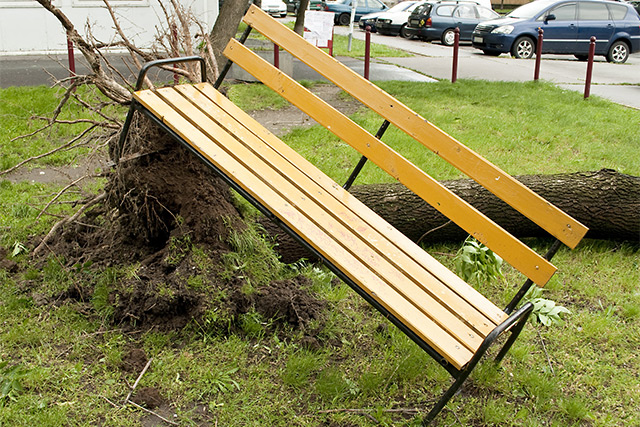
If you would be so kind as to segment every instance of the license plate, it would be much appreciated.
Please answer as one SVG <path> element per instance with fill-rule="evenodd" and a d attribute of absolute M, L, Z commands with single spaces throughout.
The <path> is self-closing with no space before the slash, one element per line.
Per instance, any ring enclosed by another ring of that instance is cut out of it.
<path fill-rule="evenodd" d="M 476 43 L 481 43 L 483 42 L 483 38 L 481 37 L 473 37 L 473 42 Z"/>

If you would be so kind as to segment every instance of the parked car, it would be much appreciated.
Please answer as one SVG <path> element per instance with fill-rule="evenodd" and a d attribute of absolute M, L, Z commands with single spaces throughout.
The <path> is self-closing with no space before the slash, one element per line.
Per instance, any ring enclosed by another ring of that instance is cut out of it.
<path fill-rule="evenodd" d="M 287 17 L 287 5 L 283 1 L 279 0 L 262 0 L 261 5 L 261 9 L 266 12 L 273 16 L 282 17 Z"/>
<path fill-rule="evenodd" d="M 397 34 L 401 25 L 407 22 L 408 17 L 415 6 L 421 2 L 418 0 L 410 0 L 408 1 L 402 1 L 389 9 L 365 15 L 359 19 L 359 27 L 364 30 L 366 26 L 370 26 L 372 32 L 378 31 L 377 20 L 379 18 L 385 19 L 384 24 L 390 23 L 392 21 L 396 22 L 402 21 L 395 30 L 395 34 Z M 390 29 L 390 25 L 385 25 L 386 30 Z M 390 30 L 385 33 L 381 32 L 383 34 L 389 34 Z"/>
<path fill-rule="evenodd" d="M 492 10 L 473 2 L 448 1 L 442 2 L 429 1 L 421 4 L 415 8 L 409 18 L 405 31 L 407 38 L 416 37 L 427 41 L 440 40 L 442 44 L 449 46 L 453 45 L 456 27 L 460 29 L 460 41 L 471 41 L 473 31 L 478 23 L 499 18 L 500 15 Z"/>
<path fill-rule="evenodd" d="M 502 53 L 510 53 L 517 58 L 531 58 L 535 53 L 539 27 L 544 30 L 542 49 L 542 53 L 565 54 L 573 55 L 582 60 L 587 59 L 591 37 L 596 36 L 595 53 L 606 57 L 609 62 L 622 63 L 626 61 L 630 53 L 640 52 L 640 17 L 629 3 L 598 0 L 538 0 L 515 9 L 504 18 L 479 24 L 474 31 L 472 42 L 474 47 L 482 50 L 489 55 L 498 55 Z"/>
<path fill-rule="evenodd" d="M 300 4 L 300 0 L 284 0 L 287 6 L 287 13 L 297 14 Z M 322 10 L 322 0 L 309 0 L 309 10 Z"/>
<path fill-rule="evenodd" d="M 335 13 L 335 23 L 341 25 L 348 25 L 350 22 L 351 7 L 352 1 L 357 1 L 354 21 L 356 22 L 364 15 L 389 9 L 386 5 L 379 0 L 338 0 L 336 1 L 328 1 L 324 3 L 323 9 L 326 11 Z"/>

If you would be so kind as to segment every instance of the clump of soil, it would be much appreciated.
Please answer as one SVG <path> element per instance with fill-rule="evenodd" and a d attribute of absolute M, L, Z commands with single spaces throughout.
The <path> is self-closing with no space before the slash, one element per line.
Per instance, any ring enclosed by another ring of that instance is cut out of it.
<path fill-rule="evenodd" d="M 275 282 L 249 296 L 241 292 L 244 282 L 243 277 L 221 278 L 221 256 L 231 250 L 227 240 L 230 230 L 242 231 L 247 224 L 233 203 L 229 188 L 208 167 L 142 115 L 136 116 L 126 143 L 105 188 L 107 202 L 89 211 L 81 220 L 65 227 L 48 245 L 53 252 L 65 259 L 68 267 L 90 265 L 95 268 L 113 267 L 128 274 L 120 274 L 107 288 L 112 321 L 122 327 L 165 330 L 181 329 L 195 319 L 198 323 L 206 313 L 214 313 L 221 329 L 228 328 L 229 321 L 253 309 L 269 318 L 273 317 L 302 328 L 312 320 L 320 318 L 323 306 L 309 290 L 308 283 L 303 279 Z M 91 301 L 97 285 L 89 280 L 82 284 L 74 284 L 74 300 Z M 67 292 L 54 298 L 58 301 L 71 293 Z"/>

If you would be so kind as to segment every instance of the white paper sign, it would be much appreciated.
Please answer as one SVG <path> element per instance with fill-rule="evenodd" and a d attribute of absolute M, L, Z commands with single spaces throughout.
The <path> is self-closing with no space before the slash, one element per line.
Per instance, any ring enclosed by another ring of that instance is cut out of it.
<path fill-rule="evenodd" d="M 329 47 L 329 41 L 333 39 L 334 12 L 312 11 L 305 11 L 305 21 L 304 38 L 311 43 L 316 45 L 318 47 L 324 48 Z"/>

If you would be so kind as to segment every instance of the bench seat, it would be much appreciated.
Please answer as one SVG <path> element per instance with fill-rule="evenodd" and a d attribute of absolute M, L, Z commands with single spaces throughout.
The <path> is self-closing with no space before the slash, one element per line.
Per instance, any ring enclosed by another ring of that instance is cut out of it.
<path fill-rule="evenodd" d="M 488 334 L 508 318 L 504 312 L 415 244 L 226 98 L 208 83 L 136 91 L 134 98 L 209 163 L 231 179 L 333 264 L 348 275 L 350 279 L 456 368 L 461 371 L 472 358 Z"/>

